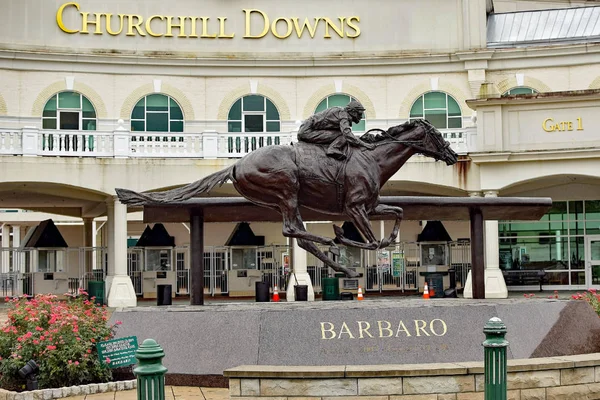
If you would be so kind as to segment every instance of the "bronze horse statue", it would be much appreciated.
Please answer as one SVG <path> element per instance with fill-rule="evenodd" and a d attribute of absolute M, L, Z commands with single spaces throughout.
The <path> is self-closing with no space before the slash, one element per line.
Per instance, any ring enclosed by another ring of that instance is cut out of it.
<path fill-rule="evenodd" d="M 314 255 L 335 271 L 344 273 L 349 277 L 356 277 L 357 273 L 332 260 L 318 248 L 314 242 L 335 247 L 334 239 L 306 232 L 299 210 L 300 206 L 334 216 L 347 216 L 364 236 L 366 243 L 360 243 L 345 238 L 341 227 L 333 226 L 336 237 L 341 244 L 370 250 L 386 247 L 396 239 L 403 214 L 402 208 L 379 204 L 379 193 L 381 188 L 406 162 L 413 154 L 418 153 L 443 161 L 450 165 L 457 163 L 457 155 L 435 127 L 425 120 L 415 120 L 385 130 L 375 129 L 364 134 L 360 139 L 374 146 L 372 150 L 349 147 L 347 160 L 339 161 L 325 155 L 326 146 L 299 142 L 292 145 L 275 145 L 260 148 L 251 152 L 229 167 L 188 185 L 175 189 L 161 192 L 139 193 L 124 189 L 116 189 L 119 198 L 124 204 L 138 205 L 175 202 L 185 200 L 206 192 L 230 180 L 238 192 L 253 203 L 279 211 L 283 217 L 283 236 L 296 238 L 299 246 Z M 377 241 L 368 218 L 375 215 L 392 215 L 395 219 L 395 225 L 389 237 Z M 375 136 L 372 131 L 379 131 Z"/>

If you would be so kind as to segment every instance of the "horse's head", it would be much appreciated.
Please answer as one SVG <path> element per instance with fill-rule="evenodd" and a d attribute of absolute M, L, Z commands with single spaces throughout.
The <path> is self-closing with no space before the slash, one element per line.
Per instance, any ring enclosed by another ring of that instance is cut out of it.
<path fill-rule="evenodd" d="M 448 165 L 452 165 L 456 163 L 458 159 L 457 154 L 450 148 L 450 143 L 445 140 L 440 131 L 435 128 L 431 123 L 424 119 L 418 119 L 404 124 L 389 128 L 387 132 L 389 136 L 393 137 L 396 141 L 400 141 L 417 150 L 417 152 L 435 159 L 444 161 Z"/>

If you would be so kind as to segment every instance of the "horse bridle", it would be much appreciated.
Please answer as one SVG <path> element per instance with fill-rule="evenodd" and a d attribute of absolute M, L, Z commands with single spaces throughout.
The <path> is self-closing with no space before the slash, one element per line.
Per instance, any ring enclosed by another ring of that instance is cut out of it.
<path fill-rule="evenodd" d="M 434 128 L 431 124 L 422 120 L 415 120 L 414 123 L 419 122 L 426 125 L 425 136 L 422 140 L 414 141 L 399 140 L 393 136 L 386 130 L 375 128 L 368 130 L 365 134 L 372 132 L 379 132 L 388 138 L 393 142 L 403 144 L 413 148 L 418 152 L 424 154 L 431 153 L 431 151 L 425 148 L 424 143 L 426 138 L 431 136 L 431 133 Z M 371 143 L 377 147 L 389 143 L 388 141 L 384 143 Z M 450 146 L 449 142 L 444 144 L 444 149 Z M 433 139 L 437 141 L 437 138 Z"/>

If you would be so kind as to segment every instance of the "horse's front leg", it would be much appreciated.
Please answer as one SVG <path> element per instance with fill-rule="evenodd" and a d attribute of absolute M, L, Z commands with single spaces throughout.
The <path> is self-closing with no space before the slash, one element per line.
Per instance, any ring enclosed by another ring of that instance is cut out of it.
<path fill-rule="evenodd" d="M 361 243 L 347 239 L 343 235 L 343 230 L 334 224 L 334 230 L 336 234 L 336 238 L 343 244 L 349 246 L 366 249 L 367 250 L 374 250 L 378 248 L 379 244 L 372 229 L 369 221 L 368 214 L 365 209 L 364 205 L 360 205 L 346 208 L 346 212 L 359 231 L 362 233 L 367 242 L 368 243 Z"/>
<path fill-rule="evenodd" d="M 398 207 L 379 204 L 373 211 L 370 215 L 388 215 L 390 214 L 395 215 L 396 218 L 394 227 L 389 237 L 381 241 L 379 248 L 384 248 L 390 245 L 395 240 L 397 236 L 399 231 L 400 223 L 403 217 L 403 212 L 402 208 Z"/>
<path fill-rule="evenodd" d="M 301 239 L 297 239 L 297 242 L 300 247 L 312 254 L 320 260 L 326 265 L 330 267 L 335 271 L 344 273 L 347 277 L 351 278 L 358 277 L 360 274 L 353 270 L 349 269 L 334 261 L 328 257 L 312 242 L 307 240 Z"/>

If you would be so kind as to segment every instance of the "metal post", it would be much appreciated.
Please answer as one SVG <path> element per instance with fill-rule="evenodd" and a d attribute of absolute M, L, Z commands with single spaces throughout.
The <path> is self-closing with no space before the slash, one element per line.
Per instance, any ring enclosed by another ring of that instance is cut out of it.
<path fill-rule="evenodd" d="M 203 240 L 204 232 L 204 214 L 202 208 L 193 208 L 190 212 L 190 239 L 191 261 L 190 270 L 191 288 L 190 305 L 204 305 L 204 244 Z"/>
<path fill-rule="evenodd" d="M 164 376 L 168 369 L 163 366 L 161 361 L 165 354 L 162 348 L 152 339 L 146 339 L 139 347 L 135 355 L 138 361 L 138 365 L 134 368 L 133 372 L 137 378 L 137 400 L 165 400 L 165 380 Z"/>
<path fill-rule="evenodd" d="M 484 251 L 485 247 L 484 240 L 484 224 L 481 208 L 470 208 L 471 255 L 472 294 L 474 299 L 485 299 L 485 282 Z"/>
<path fill-rule="evenodd" d="M 484 350 L 484 362 L 485 400 L 507 400 L 507 367 L 506 350 L 509 343 L 504 339 L 507 331 L 505 324 L 498 317 L 493 317 L 485 325 L 483 331 L 487 339 L 483 342 Z"/>

